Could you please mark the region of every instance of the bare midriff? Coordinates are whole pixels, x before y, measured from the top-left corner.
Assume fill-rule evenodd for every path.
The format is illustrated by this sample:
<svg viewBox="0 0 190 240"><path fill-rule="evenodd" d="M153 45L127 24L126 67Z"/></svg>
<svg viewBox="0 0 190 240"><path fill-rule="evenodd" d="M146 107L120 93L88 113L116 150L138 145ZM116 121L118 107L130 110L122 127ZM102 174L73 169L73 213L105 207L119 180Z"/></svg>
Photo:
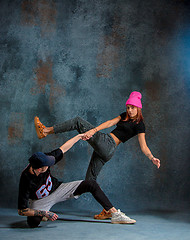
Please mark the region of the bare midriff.
<svg viewBox="0 0 190 240"><path fill-rule="evenodd" d="M117 146L121 143L121 139L120 141L113 133L110 133L110 134L114 140Z"/></svg>

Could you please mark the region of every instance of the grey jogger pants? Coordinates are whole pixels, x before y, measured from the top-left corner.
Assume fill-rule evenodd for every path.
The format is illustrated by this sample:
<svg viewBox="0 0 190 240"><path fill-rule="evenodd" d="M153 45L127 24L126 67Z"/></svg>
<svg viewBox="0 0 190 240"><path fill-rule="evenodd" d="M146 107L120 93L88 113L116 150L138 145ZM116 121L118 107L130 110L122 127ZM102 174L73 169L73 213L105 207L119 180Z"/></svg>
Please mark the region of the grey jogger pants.
<svg viewBox="0 0 190 240"><path fill-rule="evenodd" d="M33 209L45 211L49 211L54 204L65 201L71 198L75 198L73 194L79 185L81 184L82 180L78 180L78 181L69 182L67 183L63 183L52 193L48 196L37 200L30 200L29 203L30 208Z"/></svg>
<svg viewBox="0 0 190 240"><path fill-rule="evenodd" d="M96 132L88 141L88 143L92 146L94 150L92 156L86 175L87 180L91 179L96 180L97 177L100 171L105 163L110 160L114 153L116 148L116 144L110 134L105 134L100 132ZM94 128L94 126L80 117L76 117L74 118L66 121L60 124L56 124L54 127L53 125L55 134L69 131L76 130L80 133L84 133L89 130Z"/></svg>

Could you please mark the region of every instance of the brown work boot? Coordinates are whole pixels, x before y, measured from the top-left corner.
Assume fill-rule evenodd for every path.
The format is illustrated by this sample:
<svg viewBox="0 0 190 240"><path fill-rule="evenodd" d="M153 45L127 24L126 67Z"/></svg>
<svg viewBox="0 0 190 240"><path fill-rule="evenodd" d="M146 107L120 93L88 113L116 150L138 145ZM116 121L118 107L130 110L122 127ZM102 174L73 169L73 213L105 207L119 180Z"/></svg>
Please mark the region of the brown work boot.
<svg viewBox="0 0 190 240"><path fill-rule="evenodd" d="M43 138L47 136L43 133L43 129L46 128L40 121L38 117L36 116L35 115L34 122L35 126L37 135L39 139L42 139Z"/></svg>
<svg viewBox="0 0 190 240"><path fill-rule="evenodd" d="M103 210L100 214L96 215L94 215L94 219L105 220L103 219L108 219L112 217L111 213L110 213L104 209Z"/></svg>

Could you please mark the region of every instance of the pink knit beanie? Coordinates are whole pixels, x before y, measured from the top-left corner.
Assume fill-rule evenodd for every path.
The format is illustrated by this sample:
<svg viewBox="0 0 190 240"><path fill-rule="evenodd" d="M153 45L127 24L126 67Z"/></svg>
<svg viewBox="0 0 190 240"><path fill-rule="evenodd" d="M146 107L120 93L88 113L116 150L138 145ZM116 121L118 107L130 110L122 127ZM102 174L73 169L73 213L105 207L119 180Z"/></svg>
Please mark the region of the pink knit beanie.
<svg viewBox="0 0 190 240"><path fill-rule="evenodd" d="M128 101L127 99L126 103L126 107L128 105L132 105L137 107L142 108L142 105L141 100L142 96L140 92L134 91L130 94Z"/></svg>

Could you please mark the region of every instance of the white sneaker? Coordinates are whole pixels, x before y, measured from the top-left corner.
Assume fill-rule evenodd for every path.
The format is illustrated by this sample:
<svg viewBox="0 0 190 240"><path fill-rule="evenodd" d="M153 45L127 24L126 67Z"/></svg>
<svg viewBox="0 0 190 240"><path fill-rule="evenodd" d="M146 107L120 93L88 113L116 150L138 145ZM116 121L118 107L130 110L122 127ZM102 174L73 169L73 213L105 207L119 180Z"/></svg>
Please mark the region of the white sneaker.
<svg viewBox="0 0 190 240"><path fill-rule="evenodd" d="M114 213L112 213L111 223L116 224L133 224L137 221L135 220L130 218L123 213L118 209L118 211Z"/></svg>

